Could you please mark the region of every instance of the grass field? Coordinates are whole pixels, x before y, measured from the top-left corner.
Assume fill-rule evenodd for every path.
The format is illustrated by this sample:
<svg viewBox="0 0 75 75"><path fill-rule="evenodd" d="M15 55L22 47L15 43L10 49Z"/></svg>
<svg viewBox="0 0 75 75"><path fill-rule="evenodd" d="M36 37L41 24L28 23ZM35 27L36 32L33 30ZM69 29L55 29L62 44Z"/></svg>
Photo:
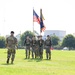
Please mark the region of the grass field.
<svg viewBox="0 0 75 75"><path fill-rule="evenodd" d="M24 59L25 57L25 51L23 50L17 50L16 54L16 58L15 59L14 64L11 64L7 65L6 62L6 55L7 57L6 50L8 49L0 49L0 75L75 75L75 51L63 51L53 50L52 53L52 59L50 60L46 60L45 54L44 52L44 56L43 60L37 59L30 59L32 58L28 59Z"/></svg>

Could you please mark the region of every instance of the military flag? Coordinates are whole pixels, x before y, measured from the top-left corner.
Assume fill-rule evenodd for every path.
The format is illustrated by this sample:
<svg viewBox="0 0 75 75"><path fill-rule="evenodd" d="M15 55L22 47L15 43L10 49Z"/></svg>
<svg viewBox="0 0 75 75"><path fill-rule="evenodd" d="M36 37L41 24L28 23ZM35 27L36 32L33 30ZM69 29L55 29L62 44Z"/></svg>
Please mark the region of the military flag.
<svg viewBox="0 0 75 75"><path fill-rule="evenodd" d="M40 33L43 31L44 32L46 28L43 22L44 18L42 13L42 9L40 9Z"/></svg>

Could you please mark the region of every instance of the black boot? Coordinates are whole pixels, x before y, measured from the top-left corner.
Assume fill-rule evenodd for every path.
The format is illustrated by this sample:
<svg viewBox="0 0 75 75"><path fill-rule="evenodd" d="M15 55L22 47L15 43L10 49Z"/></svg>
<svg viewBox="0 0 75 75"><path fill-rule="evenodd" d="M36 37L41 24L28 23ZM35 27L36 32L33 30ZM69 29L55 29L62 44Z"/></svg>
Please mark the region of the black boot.
<svg viewBox="0 0 75 75"><path fill-rule="evenodd" d="M24 59L27 59L27 49L26 52L26 58Z"/></svg>
<svg viewBox="0 0 75 75"><path fill-rule="evenodd" d="M51 57L49 57L49 60L51 60Z"/></svg>
<svg viewBox="0 0 75 75"><path fill-rule="evenodd" d="M51 60L51 55L49 53L49 60Z"/></svg>
<svg viewBox="0 0 75 75"><path fill-rule="evenodd" d="M11 58L11 64L13 64L14 58Z"/></svg>
<svg viewBox="0 0 75 75"><path fill-rule="evenodd" d="M36 52L35 54L35 59L36 57Z"/></svg>
<svg viewBox="0 0 75 75"><path fill-rule="evenodd" d="M46 57L48 60L48 53L46 53Z"/></svg>
<svg viewBox="0 0 75 75"><path fill-rule="evenodd" d="M11 64L13 64L13 60L11 60Z"/></svg>
<svg viewBox="0 0 75 75"><path fill-rule="evenodd" d="M34 59L34 53L32 51L32 59Z"/></svg>
<svg viewBox="0 0 75 75"><path fill-rule="evenodd" d="M27 53L25 58L26 60L27 58Z"/></svg>
<svg viewBox="0 0 75 75"><path fill-rule="evenodd" d="M8 58L6 63L9 64L9 58Z"/></svg>

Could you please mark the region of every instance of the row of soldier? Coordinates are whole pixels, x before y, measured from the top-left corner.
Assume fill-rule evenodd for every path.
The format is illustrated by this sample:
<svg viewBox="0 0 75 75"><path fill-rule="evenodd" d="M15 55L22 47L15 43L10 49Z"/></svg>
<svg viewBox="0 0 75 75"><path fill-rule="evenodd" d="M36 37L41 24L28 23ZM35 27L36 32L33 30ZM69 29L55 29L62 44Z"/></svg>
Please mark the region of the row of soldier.
<svg viewBox="0 0 75 75"><path fill-rule="evenodd" d="M30 46L32 49L32 57L33 59L35 55L35 58L40 57L42 60L43 58L43 50L45 47L46 51L46 57L47 59L51 59L51 53L50 49L51 45L51 40L48 34L46 41L45 39L45 42L42 38L42 36L39 36L38 40L35 39L35 37L34 35L31 41L28 35L25 41L24 40L24 44L26 47L26 51L25 49L26 53L26 59L29 58L30 58ZM11 64L13 64L15 57L16 52L15 45L17 47L18 46L17 43L17 39L18 38L14 37L14 31L11 31L10 36L6 38L6 46L8 50L7 51L7 61L6 62L8 65L11 57Z"/></svg>
<svg viewBox="0 0 75 75"><path fill-rule="evenodd" d="M51 40L49 35L47 35L47 39L44 41L42 38L42 36L38 36L38 37L37 41L35 36L33 36L31 40L28 35L24 42L24 46L26 46L25 52L26 54L26 60L28 58L29 60L30 56L30 54L32 52L31 56L32 54L32 59L39 57L41 59L43 59L43 50L45 47L46 51L46 57L47 59L51 59L51 53L50 49L51 45ZM31 51L30 53L30 48L33 49Z"/></svg>

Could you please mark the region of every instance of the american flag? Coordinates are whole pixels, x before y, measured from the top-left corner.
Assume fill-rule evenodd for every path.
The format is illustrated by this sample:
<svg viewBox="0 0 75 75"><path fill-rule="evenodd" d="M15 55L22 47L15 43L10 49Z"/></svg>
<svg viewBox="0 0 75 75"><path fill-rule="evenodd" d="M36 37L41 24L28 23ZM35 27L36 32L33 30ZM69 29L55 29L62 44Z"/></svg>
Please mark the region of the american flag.
<svg viewBox="0 0 75 75"><path fill-rule="evenodd" d="M34 10L33 8L33 22L38 22L36 23L40 24L40 19L38 15Z"/></svg>

